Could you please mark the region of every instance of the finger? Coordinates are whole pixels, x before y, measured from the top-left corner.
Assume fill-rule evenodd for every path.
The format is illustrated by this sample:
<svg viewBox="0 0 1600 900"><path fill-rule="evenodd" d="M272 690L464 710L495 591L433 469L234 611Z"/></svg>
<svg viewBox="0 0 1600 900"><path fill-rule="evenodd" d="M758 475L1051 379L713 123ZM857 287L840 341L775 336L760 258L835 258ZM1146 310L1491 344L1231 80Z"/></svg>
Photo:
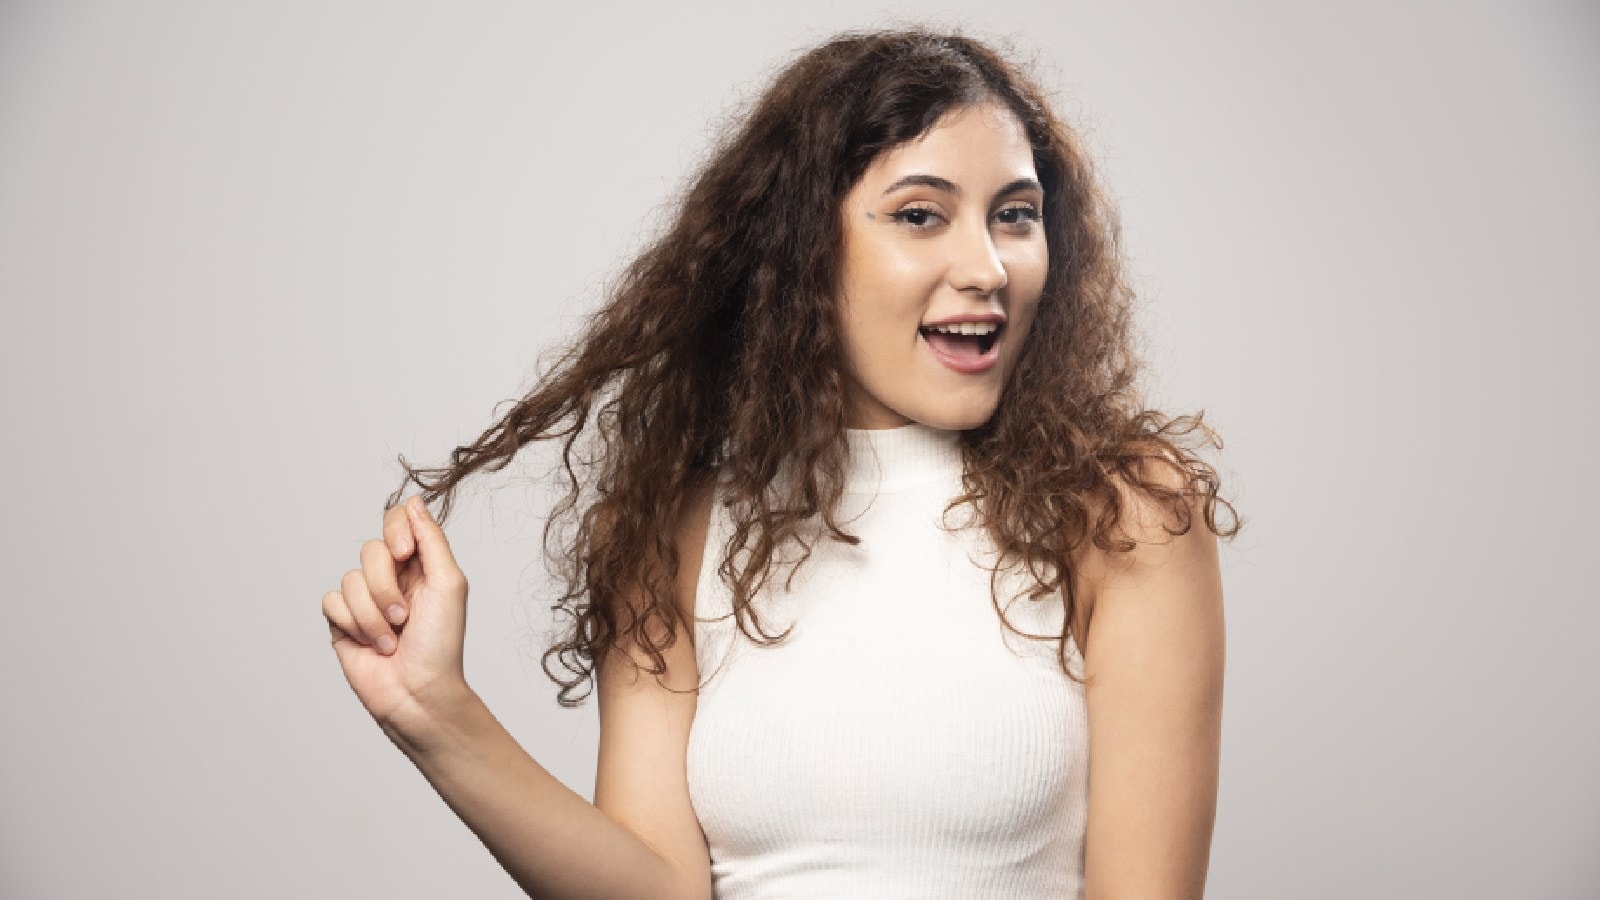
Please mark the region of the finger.
<svg viewBox="0 0 1600 900"><path fill-rule="evenodd" d="M389 547L395 560L402 561L409 558L415 548L411 524L402 504L387 509L383 515L382 532L384 541Z"/></svg>
<svg viewBox="0 0 1600 900"><path fill-rule="evenodd" d="M376 606L391 625L397 626L405 621L407 609L404 596L398 584L395 562L389 545L383 541L371 540L364 544L361 551L362 570L367 588Z"/></svg>
<svg viewBox="0 0 1600 900"><path fill-rule="evenodd" d="M433 585L440 580L450 583L464 582L464 577L454 557L443 530L434 519L420 497L414 495L406 503L407 512L417 544L417 551L422 567L424 576Z"/></svg>
<svg viewBox="0 0 1600 900"><path fill-rule="evenodd" d="M339 591L330 591L323 597L322 610L335 646L339 645L342 640L360 644L359 631L345 601L343 594Z"/></svg>
<svg viewBox="0 0 1600 900"><path fill-rule="evenodd" d="M368 590L361 570L351 570L343 577L342 592L359 632L361 642L376 649L384 655L392 654L396 645L396 639L392 630L379 611Z"/></svg>

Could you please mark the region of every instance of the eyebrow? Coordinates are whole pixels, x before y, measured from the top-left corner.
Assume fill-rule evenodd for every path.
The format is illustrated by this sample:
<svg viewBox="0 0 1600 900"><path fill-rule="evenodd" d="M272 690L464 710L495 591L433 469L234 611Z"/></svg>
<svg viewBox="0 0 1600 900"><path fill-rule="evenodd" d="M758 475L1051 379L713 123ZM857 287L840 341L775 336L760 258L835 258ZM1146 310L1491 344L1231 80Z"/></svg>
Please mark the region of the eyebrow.
<svg viewBox="0 0 1600 900"><path fill-rule="evenodd" d="M960 187L947 179L938 176L926 174L910 174L896 181L885 190L884 195L903 188L916 185L929 187L952 195L958 198L963 194ZM997 197L1025 190L1043 190L1042 186L1035 178L1023 177L1014 180L1005 185L996 193Z"/></svg>

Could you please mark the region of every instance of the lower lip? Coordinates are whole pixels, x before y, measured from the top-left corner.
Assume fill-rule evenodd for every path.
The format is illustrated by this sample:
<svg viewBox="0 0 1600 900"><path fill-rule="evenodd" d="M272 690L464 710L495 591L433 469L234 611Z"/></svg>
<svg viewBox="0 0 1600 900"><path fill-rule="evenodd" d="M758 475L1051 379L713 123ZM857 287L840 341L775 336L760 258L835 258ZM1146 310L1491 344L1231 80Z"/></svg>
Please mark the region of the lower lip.
<svg viewBox="0 0 1600 900"><path fill-rule="evenodd" d="M929 350L936 360L946 367L960 374L975 374L985 372L994 366L998 360L999 351L1005 335L1001 332L987 352L979 356L955 356L941 350L919 334L922 344Z"/></svg>

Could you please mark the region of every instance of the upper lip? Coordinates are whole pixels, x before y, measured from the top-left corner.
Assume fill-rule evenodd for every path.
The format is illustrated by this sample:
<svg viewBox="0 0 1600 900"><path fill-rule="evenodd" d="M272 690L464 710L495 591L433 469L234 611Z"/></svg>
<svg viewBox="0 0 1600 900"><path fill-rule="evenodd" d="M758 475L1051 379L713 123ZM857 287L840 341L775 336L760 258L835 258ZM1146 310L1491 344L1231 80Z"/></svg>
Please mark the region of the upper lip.
<svg viewBox="0 0 1600 900"><path fill-rule="evenodd" d="M1006 321L1006 315L999 313L981 313L979 314L962 314L935 321L921 323L920 328L927 328L940 326L973 323L990 323L1002 326Z"/></svg>

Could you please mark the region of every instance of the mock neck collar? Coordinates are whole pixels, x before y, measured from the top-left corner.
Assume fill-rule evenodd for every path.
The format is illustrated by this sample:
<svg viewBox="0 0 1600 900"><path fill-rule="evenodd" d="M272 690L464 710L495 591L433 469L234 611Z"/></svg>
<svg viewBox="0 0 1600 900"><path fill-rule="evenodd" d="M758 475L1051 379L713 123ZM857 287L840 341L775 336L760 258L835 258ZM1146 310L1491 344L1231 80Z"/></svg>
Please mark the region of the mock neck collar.
<svg viewBox="0 0 1600 900"><path fill-rule="evenodd" d="M962 475L963 463L958 431L938 429L916 423L888 429L845 429L848 448L848 469L846 491L856 493L898 490Z"/></svg>

